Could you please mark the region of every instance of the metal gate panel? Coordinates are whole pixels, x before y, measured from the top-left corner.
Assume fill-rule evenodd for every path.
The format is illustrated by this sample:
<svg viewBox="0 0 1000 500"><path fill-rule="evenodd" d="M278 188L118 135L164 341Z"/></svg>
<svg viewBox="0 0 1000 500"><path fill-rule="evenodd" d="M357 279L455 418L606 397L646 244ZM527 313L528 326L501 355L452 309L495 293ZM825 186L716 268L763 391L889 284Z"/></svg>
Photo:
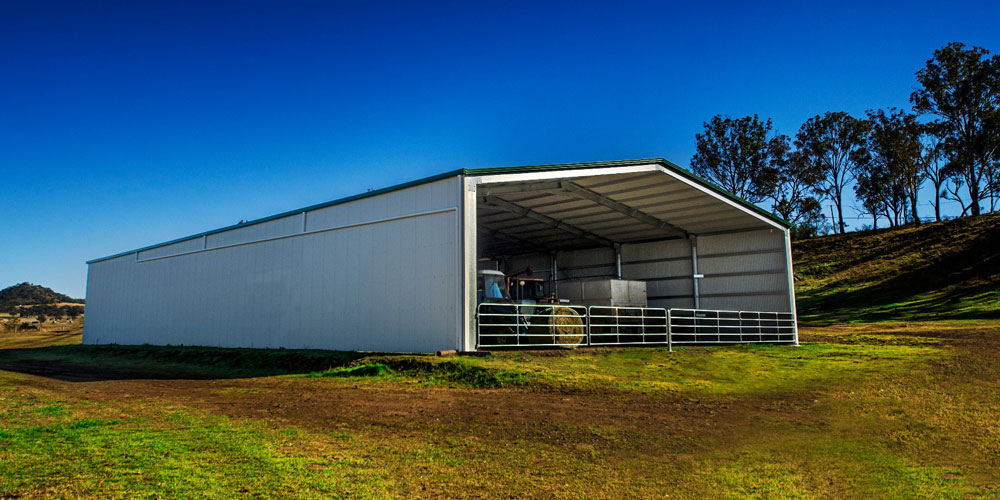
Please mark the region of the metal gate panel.
<svg viewBox="0 0 1000 500"><path fill-rule="evenodd" d="M704 344L784 343L797 344L797 328L793 313L783 312L713 310L701 309L599 306L514 304L506 303L482 303L477 308L477 331L478 347L553 347L654 345L672 348L673 344L697 345Z"/></svg>
<svg viewBox="0 0 1000 500"><path fill-rule="evenodd" d="M588 310L589 340L588 345L665 345L669 343L668 319L667 309L662 308L601 306L590 306Z"/></svg>
<svg viewBox="0 0 1000 500"><path fill-rule="evenodd" d="M477 337L478 347L568 347L586 345L588 337L587 332L587 310L585 306L561 304L555 305L496 303L480 303L477 308Z"/></svg>
<svg viewBox="0 0 1000 500"><path fill-rule="evenodd" d="M693 309L670 309L670 331L673 343L696 344L765 343L797 343L797 329L792 313L779 312L737 311Z"/></svg>

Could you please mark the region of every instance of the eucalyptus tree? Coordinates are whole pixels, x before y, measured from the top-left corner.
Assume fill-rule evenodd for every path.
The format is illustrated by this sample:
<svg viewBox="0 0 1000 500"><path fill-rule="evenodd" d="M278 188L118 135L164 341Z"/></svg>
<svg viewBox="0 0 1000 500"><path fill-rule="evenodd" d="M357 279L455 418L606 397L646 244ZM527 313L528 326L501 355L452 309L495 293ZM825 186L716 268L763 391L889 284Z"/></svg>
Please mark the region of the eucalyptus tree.
<svg viewBox="0 0 1000 500"><path fill-rule="evenodd" d="M940 137L931 132L925 134L921 150L921 156L922 166L925 178L934 186L934 197L931 203L934 209L936 221L941 222L941 203L942 197L946 197L945 184L948 180L948 177L943 169L944 151L943 143Z"/></svg>
<svg viewBox="0 0 1000 500"><path fill-rule="evenodd" d="M862 208L858 210L859 214L870 214L873 219L872 229L878 229L878 218L885 216L892 227L895 224L889 208L894 198L893 187L890 181L890 176L887 171L882 165L865 162L862 167L856 167L856 182L854 186L855 196Z"/></svg>
<svg viewBox="0 0 1000 500"><path fill-rule="evenodd" d="M793 151L788 155L787 160L781 163L778 170L778 180L772 206L772 211L792 225L793 236L797 238L810 237L817 234L824 222L821 202L813 196L814 192L813 186L821 180L823 173L806 160L805 155L800 151Z"/></svg>
<svg viewBox="0 0 1000 500"><path fill-rule="evenodd" d="M733 118L716 115L708 122L704 122L704 132L696 134L696 152L690 161L694 172L736 195L752 203L759 203L773 197L778 180L778 171L789 149L789 140L787 136L772 134L773 125L770 119L762 121L756 115L739 118Z"/></svg>
<svg viewBox="0 0 1000 500"><path fill-rule="evenodd" d="M941 198L953 201L958 203L962 210L958 217L964 217L969 214L971 204L966 202L962 195L964 184L964 177L956 176L945 177L947 178Z"/></svg>
<svg viewBox="0 0 1000 500"><path fill-rule="evenodd" d="M837 226L841 234L845 232L843 210L845 201L844 194L855 177L855 159L863 147L867 126L865 121L851 116L845 112L827 112L808 119L801 127L796 136L795 145L805 156L805 161L823 173L821 180L814 187L817 193L834 204L837 214Z"/></svg>
<svg viewBox="0 0 1000 500"><path fill-rule="evenodd" d="M915 111L935 116L934 129L941 137L947 154L946 173L960 178L968 191L969 205L962 211L971 210L972 215L980 214L982 201L989 197L991 201L991 210L996 208L995 203L1000 155L1000 55L990 56L986 49L979 47L968 48L962 43L952 42L934 52L933 57L927 61L925 67L915 73L919 86L909 97Z"/></svg>
<svg viewBox="0 0 1000 500"><path fill-rule="evenodd" d="M856 156L856 173L859 185L863 185L857 193L861 197L879 196L892 224L899 225L907 219L919 225L918 204L918 192L925 178L921 138L923 128L917 121L917 116L891 107L888 111L878 110L867 112L869 126L863 150Z"/></svg>

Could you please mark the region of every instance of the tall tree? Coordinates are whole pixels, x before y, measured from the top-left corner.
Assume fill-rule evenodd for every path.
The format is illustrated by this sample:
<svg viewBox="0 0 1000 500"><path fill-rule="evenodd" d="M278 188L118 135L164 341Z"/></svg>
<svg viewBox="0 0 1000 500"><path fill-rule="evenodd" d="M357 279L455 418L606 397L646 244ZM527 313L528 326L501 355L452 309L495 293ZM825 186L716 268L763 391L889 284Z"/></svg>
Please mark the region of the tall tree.
<svg viewBox="0 0 1000 500"><path fill-rule="evenodd" d="M872 229L878 229L878 218L885 216L889 221L892 227L893 221L888 208L888 203L892 198L892 189L888 174L876 164L865 163L856 168L856 181L854 188L857 200L862 204L858 214L867 214L872 216L873 221Z"/></svg>
<svg viewBox="0 0 1000 500"><path fill-rule="evenodd" d="M823 172L822 180L816 184L815 189L823 197L833 202L837 212L837 224L840 233L846 232L843 213L844 193L854 179L855 158L863 146L866 129L866 121L855 118L844 112L828 112L812 117L804 123L796 135L795 145L805 156L806 161Z"/></svg>
<svg viewBox="0 0 1000 500"><path fill-rule="evenodd" d="M791 224L793 237L798 238L812 237L819 233L825 219L820 201L813 196L813 187L822 179L823 173L807 160L801 151L794 151L788 155L788 159L780 165L778 172L778 181L772 211Z"/></svg>
<svg viewBox="0 0 1000 500"><path fill-rule="evenodd" d="M762 121L756 115L733 119L717 115L704 124L704 132L696 135L697 150L691 161L694 172L751 203L759 203L773 196L777 180L778 169L789 149L789 138L783 135L772 135L772 123L770 119Z"/></svg>
<svg viewBox="0 0 1000 500"><path fill-rule="evenodd" d="M945 183L948 179L943 169L944 150L942 141L939 136L935 135L932 131L928 130L929 134L925 134L922 146L921 158L923 166L924 176L934 187L934 197L932 204L935 214L935 220L941 222L941 202L942 196L946 194L943 191Z"/></svg>
<svg viewBox="0 0 1000 500"><path fill-rule="evenodd" d="M980 215L982 199L994 199L996 172L1000 150L1000 56L990 56L988 51L980 47L967 48L963 43L952 42L934 52L933 56L915 75L920 86L909 96L915 112L932 114L937 117L935 129L943 140L948 156L945 172L961 177L968 191L972 215Z"/></svg>
<svg viewBox="0 0 1000 500"><path fill-rule="evenodd" d="M892 224L899 225L908 219L915 224L919 224L918 205L918 194L924 178L921 137L923 128L917 121L917 116L891 107L888 112L881 110L867 111L869 130L866 136L865 147L856 157L856 172L860 183L866 184L858 194L866 196L880 196ZM879 186L871 185L874 181L885 185Z"/></svg>
<svg viewBox="0 0 1000 500"><path fill-rule="evenodd" d="M959 216L964 217L969 214L971 207L962 196L962 189L964 185L964 179L960 176L946 176L946 180L942 196L943 199L951 200L957 202L962 209L962 211Z"/></svg>

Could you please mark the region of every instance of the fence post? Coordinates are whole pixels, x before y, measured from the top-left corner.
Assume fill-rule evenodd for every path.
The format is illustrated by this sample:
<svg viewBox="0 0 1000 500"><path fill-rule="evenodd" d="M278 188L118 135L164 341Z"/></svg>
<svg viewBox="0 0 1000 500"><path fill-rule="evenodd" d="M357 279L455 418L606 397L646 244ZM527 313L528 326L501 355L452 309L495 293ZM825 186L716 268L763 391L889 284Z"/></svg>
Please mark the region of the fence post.
<svg viewBox="0 0 1000 500"><path fill-rule="evenodd" d="M515 334L518 347L521 345L520 317L520 313L519 304L515 303L514 305L515 313Z"/></svg>
<svg viewBox="0 0 1000 500"><path fill-rule="evenodd" d="M584 324L585 332L585 340L588 347L591 345L591 318L590 307L588 306L584 306L585 326Z"/></svg>
<svg viewBox="0 0 1000 500"><path fill-rule="evenodd" d="M642 343L645 344L646 342L646 334L647 332L645 323L646 315L646 311L644 307L639 309L641 321Z"/></svg>
<svg viewBox="0 0 1000 500"><path fill-rule="evenodd" d="M666 324L667 322L666 328L668 348L668 352L672 352L671 324L672 324L671 317L671 309L666 309Z"/></svg>
<svg viewBox="0 0 1000 500"><path fill-rule="evenodd" d="M615 327L616 343L621 345L621 334L620 330L621 328L620 321L620 317L618 308L612 306L611 309L614 317L615 323Z"/></svg>

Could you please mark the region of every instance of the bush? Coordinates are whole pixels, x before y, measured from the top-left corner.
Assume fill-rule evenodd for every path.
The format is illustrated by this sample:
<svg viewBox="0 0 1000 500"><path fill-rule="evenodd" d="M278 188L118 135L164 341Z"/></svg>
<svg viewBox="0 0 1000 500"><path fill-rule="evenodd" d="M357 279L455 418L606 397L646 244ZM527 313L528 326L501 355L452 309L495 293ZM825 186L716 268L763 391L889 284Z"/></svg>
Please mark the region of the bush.
<svg viewBox="0 0 1000 500"><path fill-rule="evenodd" d="M0 324L0 328L5 332L13 333L17 331L20 325L21 320L17 317L12 317L3 320Z"/></svg>

